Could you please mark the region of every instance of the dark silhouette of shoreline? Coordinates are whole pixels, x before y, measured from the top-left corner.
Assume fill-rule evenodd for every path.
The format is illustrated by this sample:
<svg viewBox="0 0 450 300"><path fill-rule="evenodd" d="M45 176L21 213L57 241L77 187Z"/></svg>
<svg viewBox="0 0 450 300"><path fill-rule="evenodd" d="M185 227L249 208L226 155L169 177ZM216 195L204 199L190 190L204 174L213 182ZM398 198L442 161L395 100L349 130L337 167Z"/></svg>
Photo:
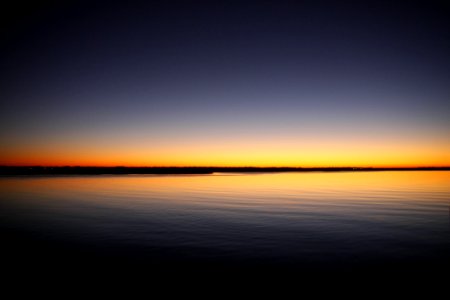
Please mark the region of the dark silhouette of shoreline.
<svg viewBox="0 0 450 300"><path fill-rule="evenodd" d="M376 167L311 167L307 168L297 167L124 167L120 166L114 167L94 167L68 166L56 167L34 166L0 166L0 175L8 176L13 175L106 175L147 174L202 174L225 173L264 173L287 172L340 172L395 171L449 171L450 167L388 167L384 168Z"/></svg>

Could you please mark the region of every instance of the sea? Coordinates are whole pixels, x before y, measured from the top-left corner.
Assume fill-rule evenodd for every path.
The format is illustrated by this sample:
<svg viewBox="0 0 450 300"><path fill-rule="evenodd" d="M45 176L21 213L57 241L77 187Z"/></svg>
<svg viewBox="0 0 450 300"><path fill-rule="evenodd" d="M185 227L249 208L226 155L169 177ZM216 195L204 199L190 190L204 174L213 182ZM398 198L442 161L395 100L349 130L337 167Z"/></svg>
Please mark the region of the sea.
<svg viewBox="0 0 450 300"><path fill-rule="evenodd" d="M2 241L2 270L15 278L42 276L44 270L58 276L77 273L122 276L126 274L140 274L160 276L200 273L207 276L217 274L256 274L263 276L277 276L288 273L297 276L350 276L357 277L375 273L378 278L410 275L427 277L434 274L448 279L450 260L450 171L361 171L353 172L220 173L197 175L98 175L5 176L0 178L0 230Z"/></svg>

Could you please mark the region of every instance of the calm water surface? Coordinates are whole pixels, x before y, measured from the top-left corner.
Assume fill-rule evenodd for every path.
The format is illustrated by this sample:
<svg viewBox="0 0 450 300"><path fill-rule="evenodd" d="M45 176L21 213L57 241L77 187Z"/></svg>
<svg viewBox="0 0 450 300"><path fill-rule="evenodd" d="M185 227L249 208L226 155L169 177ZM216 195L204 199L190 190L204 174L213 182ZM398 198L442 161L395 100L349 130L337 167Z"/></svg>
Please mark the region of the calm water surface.
<svg viewBox="0 0 450 300"><path fill-rule="evenodd" d="M13 265L22 263L67 264L90 260L95 263L103 260L141 265L173 267L178 266L281 266L296 269L325 269L348 270L382 266L386 268L444 268L450 264L450 171L404 171L400 172L370 172L230 174L161 176L156 175L28 177L0 177L0 227L2 232L4 249Z"/></svg>

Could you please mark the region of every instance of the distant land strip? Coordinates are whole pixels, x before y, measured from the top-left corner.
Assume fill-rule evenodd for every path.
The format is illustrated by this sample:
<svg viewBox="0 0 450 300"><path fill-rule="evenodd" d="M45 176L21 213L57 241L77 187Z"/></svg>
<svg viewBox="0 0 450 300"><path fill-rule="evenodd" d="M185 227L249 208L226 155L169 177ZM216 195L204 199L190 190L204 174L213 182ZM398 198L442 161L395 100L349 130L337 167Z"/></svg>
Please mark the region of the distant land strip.
<svg viewBox="0 0 450 300"><path fill-rule="evenodd" d="M33 166L0 166L0 175L4 176L17 175L86 175L143 174L202 174L225 173L257 173L262 172L266 173L285 172L347 172L370 171L449 171L450 167L358 167L310 167L306 168L300 167L121 167L123 166L111 167L65 166L57 167Z"/></svg>

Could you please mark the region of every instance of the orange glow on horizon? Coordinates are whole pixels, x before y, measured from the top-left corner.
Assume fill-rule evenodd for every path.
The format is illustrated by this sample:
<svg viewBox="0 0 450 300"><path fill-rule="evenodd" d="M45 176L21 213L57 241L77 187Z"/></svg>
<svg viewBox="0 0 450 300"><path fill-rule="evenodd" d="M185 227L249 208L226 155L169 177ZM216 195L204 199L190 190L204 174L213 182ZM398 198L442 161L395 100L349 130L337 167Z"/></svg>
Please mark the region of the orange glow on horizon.
<svg viewBox="0 0 450 300"><path fill-rule="evenodd" d="M44 166L174 166L208 166L239 167L243 166L266 167L413 167L440 166L450 166L450 145L442 145L438 147L408 144L351 143L347 144L330 142L326 143L314 143L308 144L280 142L267 143L261 142L225 142L200 146L196 144L154 146L150 145L133 145L110 147L104 147L100 145L82 146L66 145L42 147L34 146L5 149L0 150L0 165L21 166L39 165Z"/></svg>

